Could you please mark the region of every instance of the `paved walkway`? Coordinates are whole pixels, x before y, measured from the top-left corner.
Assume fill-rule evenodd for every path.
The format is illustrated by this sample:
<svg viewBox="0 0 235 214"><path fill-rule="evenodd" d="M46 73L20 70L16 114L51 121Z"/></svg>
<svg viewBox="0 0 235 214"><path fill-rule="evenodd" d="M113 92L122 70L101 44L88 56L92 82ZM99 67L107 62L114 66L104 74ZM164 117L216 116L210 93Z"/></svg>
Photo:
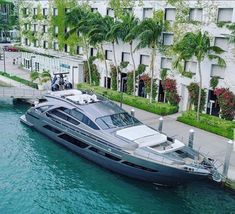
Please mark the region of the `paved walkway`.
<svg viewBox="0 0 235 214"><path fill-rule="evenodd" d="M30 80L30 71L22 70L24 69L20 68L21 62L21 53L19 52L7 52L6 50L5 54L6 66L6 70L8 74L19 76L25 79ZM0 71L4 71L4 62L2 58L0 61ZM13 59L15 59L16 64L14 66L13 63ZM2 53L1 46L0 44L0 53Z"/></svg>
<svg viewBox="0 0 235 214"><path fill-rule="evenodd" d="M163 117L164 119L163 130L168 136L172 136L183 141L186 145L188 141L189 130L194 128L195 134L194 148L200 151L217 160L217 165L221 165L220 169L221 173L223 169L223 164L225 157L227 143L228 139L202 130L176 121L177 116L181 114L180 113L172 115ZM16 75L26 79L30 79L29 76L29 71L25 71L12 64L13 58L16 57L20 58L20 53L12 53L6 52L7 69L8 73ZM139 109L135 109L135 115L138 119L152 127L156 129L158 128L159 120L160 116ZM235 181L235 151L233 151L230 163L229 174L229 178ZM133 107L128 106L123 104L124 109L130 112ZM0 70L3 70L3 62L4 61L0 60Z"/></svg>

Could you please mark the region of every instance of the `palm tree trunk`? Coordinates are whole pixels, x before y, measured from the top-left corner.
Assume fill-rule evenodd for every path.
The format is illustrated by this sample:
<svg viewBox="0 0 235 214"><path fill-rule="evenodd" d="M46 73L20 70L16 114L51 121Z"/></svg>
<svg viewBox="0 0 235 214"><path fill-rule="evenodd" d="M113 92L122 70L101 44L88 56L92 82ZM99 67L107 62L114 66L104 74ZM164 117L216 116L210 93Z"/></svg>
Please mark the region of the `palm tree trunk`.
<svg viewBox="0 0 235 214"><path fill-rule="evenodd" d="M117 64L116 56L115 49L115 44L113 40L112 44L113 52L114 59L114 63L116 71L116 76L117 74L116 78L117 84L117 91L119 91L119 70Z"/></svg>
<svg viewBox="0 0 235 214"><path fill-rule="evenodd" d="M150 67L151 71L151 79L150 94L150 103L152 103L153 97L153 84L154 70L154 64L156 52L156 50L155 45L152 49L152 58Z"/></svg>
<svg viewBox="0 0 235 214"><path fill-rule="evenodd" d="M103 44L101 44L101 50L104 57L105 66L106 76L106 88L108 88L108 68L106 60L104 51L103 46Z"/></svg>
<svg viewBox="0 0 235 214"><path fill-rule="evenodd" d="M89 58L88 52L86 53L87 61L88 68L89 76L89 84L92 85L92 81L91 72L91 68Z"/></svg>
<svg viewBox="0 0 235 214"><path fill-rule="evenodd" d="M130 52L133 65L133 94L135 97L135 88L136 80L135 82L136 76L135 78L136 74L136 68L134 59L133 54L133 42L130 42Z"/></svg>
<svg viewBox="0 0 235 214"><path fill-rule="evenodd" d="M199 80L199 90L198 99L197 114L197 121L201 120L200 119L200 113L201 99L202 85L202 80L201 67L201 63L202 62L198 61L198 66Z"/></svg>
<svg viewBox="0 0 235 214"><path fill-rule="evenodd" d="M91 71L91 67L89 59L88 49L89 49L87 44L85 40L85 38L83 38L85 49L86 56L87 60L88 69L89 77L89 84L92 85Z"/></svg>

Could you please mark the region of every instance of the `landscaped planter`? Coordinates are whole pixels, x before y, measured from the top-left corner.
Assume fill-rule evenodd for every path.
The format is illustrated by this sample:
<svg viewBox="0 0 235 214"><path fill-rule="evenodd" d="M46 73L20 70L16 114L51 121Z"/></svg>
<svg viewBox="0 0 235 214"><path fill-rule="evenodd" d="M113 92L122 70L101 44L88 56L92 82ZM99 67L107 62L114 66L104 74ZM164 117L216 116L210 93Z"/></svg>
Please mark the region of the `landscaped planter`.
<svg viewBox="0 0 235 214"><path fill-rule="evenodd" d="M200 121L197 121L196 118L196 112L192 111L189 111L184 113L176 119L178 120L176 121L182 122L189 125L202 129L206 131L211 132L218 135L231 139L233 139L234 135L233 131L235 128L235 122L222 119L221 118L206 114L200 114Z"/></svg>
<svg viewBox="0 0 235 214"><path fill-rule="evenodd" d="M169 115L178 112L178 106L174 106L166 103L161 103L157 102L149 103L149 100L145 98L141 97L134 96L123 93L123 103L140 109L160 115ZM113 100L119 102L121 101L121 93L110 89L106 89L102 87L98 86L91 86L88 84L83 83L85 84L78 84L78 89L92 91L97 94L99 94L106 97L111 100Z"/></svg>

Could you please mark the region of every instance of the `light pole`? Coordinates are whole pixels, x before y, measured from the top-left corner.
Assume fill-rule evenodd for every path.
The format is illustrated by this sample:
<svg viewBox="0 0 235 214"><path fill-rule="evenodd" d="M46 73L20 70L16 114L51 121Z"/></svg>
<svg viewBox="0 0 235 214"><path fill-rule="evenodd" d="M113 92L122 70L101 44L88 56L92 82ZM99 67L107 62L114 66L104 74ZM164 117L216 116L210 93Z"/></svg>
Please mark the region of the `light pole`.
<svg viewBox="0 0 235 214"><path fill-rule="evenodd" d="M121 77L121 95L120 106L122 109L123 100L123 96L124 84L124 80L127 80L127 77L123 77L122 79Z"/></svg>
<svg viewBox="0 0 235 214"><path fill-rule="evenodd" d="M72 66L72 84L74 89L74 83L75 85L74 80L74 69L78 68L78 66Z"/></svg>
<svg viewBox="0 0 235 214"><path fill-rule="evenodd" d="M6 61L5 52L5 48L3 48L3 53L4 67L4 73L6 73Z"/></svg>
<svg viewBox="0 0 235 214"><path fill-rule="evenodd" d="M35 56L31 56L31 73L33 70L33 58L37 58Z"/></svg>

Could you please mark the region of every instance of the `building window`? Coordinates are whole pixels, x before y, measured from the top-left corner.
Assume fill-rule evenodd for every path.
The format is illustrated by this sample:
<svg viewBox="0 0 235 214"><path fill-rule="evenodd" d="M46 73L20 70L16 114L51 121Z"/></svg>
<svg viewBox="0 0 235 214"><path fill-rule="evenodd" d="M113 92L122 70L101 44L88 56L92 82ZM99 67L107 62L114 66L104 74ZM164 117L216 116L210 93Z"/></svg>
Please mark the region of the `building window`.
<svg viewBox="0 0 235 214"><path fill-rule="evenodd" d="M29 24L28 23L24 25L25 31L28 31L29 29Z"/></svg>
<svg viewBox="0 0 235 214"><path fill-rule="evenodd" d="M122 52L122 62L129 62L130 60L130 53L126 52Z"/></svg>
<svg viewBox="0 0 235 214"><path fill-rule="evenodd" d="M166 8L165 11L165 20L172 22L175 21L176 13L176 9L174 8Z"/></svg>
<svg viewBox="0 0 235 214"><path fill-rule="evenodd" d="M111 78L109 76L107 79L107 88L109 88L110 90L111 86ZM104 86L106 89L106 77L104 77Z"/></svg>
<svg viewBox="0 0 235 214"><path fill-rule="evenodd" d="M38 47L39 45L39 41L38 40L34 40L34 47Z"/></svg>
<svg viewBox="0 0 235 214"><path fill-rule="evenodd" d="M112 17L114 17L114 10L110 8L107 8L107 12L106 15Z"/></svg>
<svg viewBox="0 0 235 214"><path fill-rule="evenodd" d="M215 37L215 41L214 45L219 47L225 51L227 51L229 48L229 39L228 38L220 37Z"/></svg>
<svg viewBox="0 0 235 214"><path fill-rule="evenodd" d="M34 24L33 27L33 31L36 32L38 31L38 24Z"/></svg>
<svg viewBox="0 0 235 214"><path fill-rule="evenodd" d="M59 49L58 42L54 42L53 47L54 50L58 50Z"/></svg>
<svg viewBox="0 0 235 214"><path fill-rule="evenodd" d="M29 46L29 42L28 38L25 38L25 45L28 46Z"/></svg>
<svg viewBox="0 0 235 214"><path fill-rule="evenodd" d="M68 33L70 30L70 28L69 27L65 27L64 32L64 33Z"/></svg>
<svg viewBox="0 0 235 214"><path fill-rule="evenodd" d="M77 55L79 55L83 54L83 50L82 47L78 46L77 47Z"/></svg>
<svg viewBox="0 0 235 214"><path fill-rule="evenodd" d="M39 71L39 63L37 62L35 62L35 71Z"/></svg>
<svg viewBox="0 0 235 214"><path fill-rule="evenodd" d="M43 16L47 16L48 14L48 9L47 8L43 8Z"/></svg>
<svg viewBox="0 0 235 214"><path fill-rule="evenodd" d="M33 8L33 15L38 15L38 9L37 8Z"/></svg>
<svg viewBox="0 0 235 214"><path fill-rule="evenodd" d="M197 62L191 61L185 61L184 67L184 71L186 72L190 72L194 74L196 73L197 69Z"/></svg>
<svg viewBox="0 0 235 214"><path fill-rule="evenodd" d="M43 25L43 33L47 33L48 31L48 26L47 25Z"/></svg>
<svg viewBox="0 0 235 214"><path fill-rule="evenodd" d="M161 68L164 69L171 69L172 65L172 59L170 58L162 57L161 60Z"/></svg>
<svg viewBox="0 0 235 214"><path fill-rule="evenodd" d="M143 8L143 19L147 18L151 18L153 15L153 8Z"/></svg>
<svg viewBox="0 0 235 214"><path fill-rule="evenodd" d="M149 55L140 55L140 64L142 64L148 66L149 66L150 60L150 59Z"/></svg>
<svg viewBox="0 0 235 214"><path fill-rule="evenodd" d="M29 15L29 9L27 8L23 8L23 15L25 16Z"/></svg>
<svg viewBox="0 0 235 214"><path fill-rule="evenodd" d="M26 69L30 69L31 67L31 65L30 60L24 59L24 66Z"/></svg>
<svg viewBox="0 0 235 214"><path fill-rule="evenodd" d="M106 60L110 60L111 62L112 58L112 51L110 50L105 50L105 58Z"/></svg>
<svg viewBox="0 0 235 214"><path fill-rule="evenodd" d="M211 77L216 76L217 76L222 79L224 79L225 73L225 67L219 66L221 65L213 64L212 63L211 72Z"/></svg>
<svg viewBox="0 0 235 214"><path fill-rule="evenodd" d="M58 16L58 9L57 8L53 8L53 16Z"/></svg>
<svg viewBox="0 0 235 214"><path fill-rule="evenodd" d="M90 56L96 56L97 54L97 49L95 48L91 48L90 51Z"/></svg>
<svg viewBox="0 0 235 214"><path fill-rule="evenodd" d="M43 48L46 49L48 48L48 42L47 41L43 41Z"/></svg>
<svg viewBox="0 0 235 214"><path fill-rule="evenodd" d="M164 33L163 36L163 44L167 46L173 45L173 40L174 34L170 33Z"/></svg>
<svg viewBox="0 0 235 214"><path fill-rule="evenodd" d="M218 13L218 22L232 22L233 10L233 8L219 8Z"/></svg>
<svg viewBox="0 0 235 214"><path fill-rule="evenodd" d="M91 8L91 11L94 12L98 12L98 8Z"/></svg>
<svg viewBox="0 0 235 214"><path fill-rule="evenodd" d="M64 12L65 10L65 14L69 13L71 11L70 8L65 8Z"/></svg>
<svg viewBox="0 0 235 214"><path fill-rule="evenodd" d="M70 46L66 44L64 46L64 52L69 53L70 51Z"/></svg>
<svg viewBox="0 0 235 214"><path fill-rule="evenodd" d="M201 8L191 8L190 10L189 19L190 21L194 21L201 22L202 20L203 9Z"/></svg>

